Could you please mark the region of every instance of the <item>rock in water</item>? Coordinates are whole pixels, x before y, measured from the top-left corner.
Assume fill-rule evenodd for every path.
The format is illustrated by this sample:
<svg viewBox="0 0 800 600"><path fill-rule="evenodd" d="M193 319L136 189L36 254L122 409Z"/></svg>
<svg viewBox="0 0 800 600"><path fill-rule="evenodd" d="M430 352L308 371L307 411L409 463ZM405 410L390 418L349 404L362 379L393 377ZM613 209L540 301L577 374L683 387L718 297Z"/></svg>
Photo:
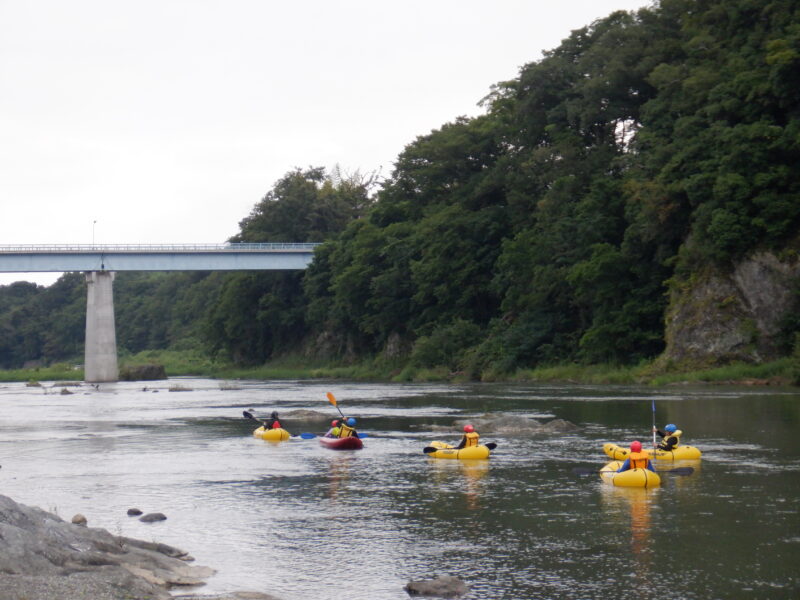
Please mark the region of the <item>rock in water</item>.
<svg viewBox="0 0 800 600"><path fill-rule="evenodd" d="M462 580L453 576L440 576L430 580L410 581L404 588L407 593L412 596L420 596L450 598L457 598L465 594L469 589Z"/></svg>
<svg viewBox="0 0 800 600"><path fill-rule="evenodd" d="M139 520L143 522L154 522L166 520L168 518L164 514L159 512L149 513L139 518Z"/></svg>

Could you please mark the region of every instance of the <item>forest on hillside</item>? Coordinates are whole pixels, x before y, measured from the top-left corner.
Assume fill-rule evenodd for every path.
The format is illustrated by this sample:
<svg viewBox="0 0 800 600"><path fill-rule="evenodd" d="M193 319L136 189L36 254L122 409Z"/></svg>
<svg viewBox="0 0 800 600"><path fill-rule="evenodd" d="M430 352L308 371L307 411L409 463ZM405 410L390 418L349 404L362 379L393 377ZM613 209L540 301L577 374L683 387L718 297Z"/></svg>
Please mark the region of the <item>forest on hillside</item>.
<svg viewBox="0 0 800 600"><path fill-rule="evenodd" d="M669 290L708 269L723 272L754 251L769 251L796 262L800 245L800 8L794 0L664 0L634 13L616 12L572 33L556 48L521 69L517 78L492 85L483 101L484 113L476 118L458 118L410 142L397 157L392 173L379 183L373 176L315 167L288 171L242 221L233 242L322 242L308 271L298 272L182 273L120 273L114 283L118 344L127 353L156 348L197 349L238 364L256 365L281 355L302 354L334 361L355 361L378 357L421 368L445 368L474 376L562 362L633 364L658 356L665 348L665 317ZM81 357L86 292L81 274L67 274L47 289L23 282L0 287L0 366L9 368L34 360L49 362ZM788 353L800 328L800 318L784 320L782 352Z"/></svg>

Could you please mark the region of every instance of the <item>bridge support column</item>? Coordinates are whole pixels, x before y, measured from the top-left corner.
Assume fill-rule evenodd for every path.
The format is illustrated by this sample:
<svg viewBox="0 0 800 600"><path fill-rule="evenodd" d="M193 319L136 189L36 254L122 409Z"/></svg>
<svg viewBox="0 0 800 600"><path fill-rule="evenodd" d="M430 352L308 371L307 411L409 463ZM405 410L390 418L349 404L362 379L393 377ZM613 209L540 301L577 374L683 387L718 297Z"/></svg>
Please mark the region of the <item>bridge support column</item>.
<svg viewBox="0 0 800 600"><path fill-rule="evenodd" d="M87 302L85 344L84 378L86 382L117 382L119 374L118 370L112 282L114 278L114 273L106 271L94 271L86 273L87 291Z"/></svg>

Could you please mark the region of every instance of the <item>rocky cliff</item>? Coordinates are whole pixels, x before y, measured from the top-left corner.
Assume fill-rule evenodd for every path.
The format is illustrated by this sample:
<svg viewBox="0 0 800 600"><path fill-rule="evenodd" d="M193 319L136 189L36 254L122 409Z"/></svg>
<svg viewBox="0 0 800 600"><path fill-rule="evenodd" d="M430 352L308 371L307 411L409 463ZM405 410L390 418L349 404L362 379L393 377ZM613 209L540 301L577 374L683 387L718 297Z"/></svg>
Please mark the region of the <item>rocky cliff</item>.
<svg viewBox="0 0 800 600"><path fill-rule="evenodd" d="M664 366L683 366L688 364L705 367L739 361L758 363L779 357L782 326L788 316L798 309L797 289L800 282L800 262L796 254L787 260L781 260L774 254L762 252L753 255L739 263L728 273L710 270L694 274L690 280L673 287L666 319L666 349L659 362Z"/></svg>

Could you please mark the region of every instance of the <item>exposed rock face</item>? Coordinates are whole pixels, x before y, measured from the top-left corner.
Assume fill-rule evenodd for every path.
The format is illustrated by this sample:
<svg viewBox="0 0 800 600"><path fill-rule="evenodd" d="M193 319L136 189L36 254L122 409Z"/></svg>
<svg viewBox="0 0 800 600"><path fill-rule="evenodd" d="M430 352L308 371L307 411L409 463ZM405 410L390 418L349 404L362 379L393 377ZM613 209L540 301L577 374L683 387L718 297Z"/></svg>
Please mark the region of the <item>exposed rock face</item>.
<svg viewBox="0 0 800 600"><path fill-rule="evenodd" d="M386 358L393 359L404 357L410 354L412 346L404 337L397 333L395 331L389 335L384 348L383 353Z"/></svg>
<svg viewBox="0 0 800 600"><path fill-rule="evenodd" d="M782 320L794 307L793 289L800 277L800 261L782 262L773 254L758 253L743 261L729 274L715 272L697 276L695 280L679 289L673 290L666 321L666 349L659 362L665 365L671 362L677 364L694 363L700 366L710 366L735 361L760 362L777 357L777 338Z"/></svg>
<svg viewBox="0 0 800 600"><path fill-rule="evenodd" d="M200 586L214 571L208 568L187 565L185 561L194 560L183 551L163 544L115 536L102 529L67 523L55 515L37 508L21 505L6 496L0 496L0 585L4 600L66 598L73 600L115 600L119 598L136 598L140 600L171 600L169 589L175 586Z"/></svg>

